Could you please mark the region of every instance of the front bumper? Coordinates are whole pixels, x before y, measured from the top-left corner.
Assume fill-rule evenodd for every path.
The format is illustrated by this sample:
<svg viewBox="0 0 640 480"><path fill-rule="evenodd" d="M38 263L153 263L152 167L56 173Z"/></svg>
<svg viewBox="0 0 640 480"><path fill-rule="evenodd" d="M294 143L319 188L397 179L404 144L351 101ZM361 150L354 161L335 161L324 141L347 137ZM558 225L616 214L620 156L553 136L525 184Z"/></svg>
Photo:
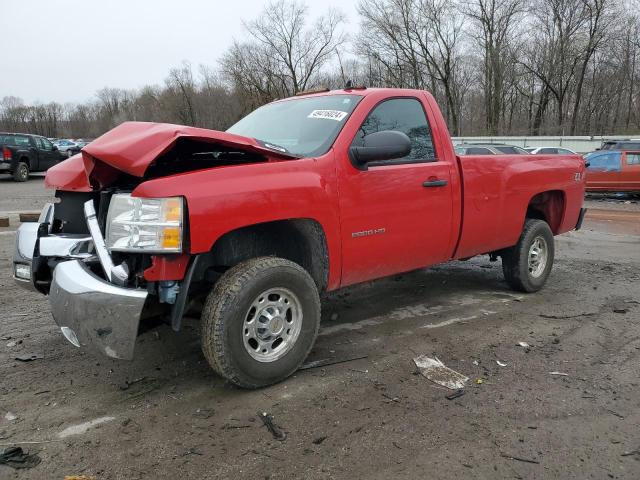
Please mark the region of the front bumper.
<svg viewBox="0 0 640 480"><path fill-rule="evenodd" d="M49 300L53 317L67 339L79 347L91 347L112 358L125 359L132 359L140 320L148 294L146 290L122 288L109 283L96 276L85 264L78 260L60 262L55 268L49 295Z"/></svg>
<svg viewBox="0 0 640 480"><path fill-rule="evenodd" d="M91 235L53 235L49 233L50 221L53 217L53 205L47 205L38 222L23 223L17 232L13 264L14 278L19 285L30 290L48 293L53 317L67 339L77 347L89 347L113 358L132 359L140 321L148 295L146 290L121 287L94 274L88 266L100 264L107 278L116 281L117 268L113 264L104 244L99 228L90 228ZM43 278L42 272L52 268L51 278ZM88 215L87 222L92 226L92 217Z"/></svg>

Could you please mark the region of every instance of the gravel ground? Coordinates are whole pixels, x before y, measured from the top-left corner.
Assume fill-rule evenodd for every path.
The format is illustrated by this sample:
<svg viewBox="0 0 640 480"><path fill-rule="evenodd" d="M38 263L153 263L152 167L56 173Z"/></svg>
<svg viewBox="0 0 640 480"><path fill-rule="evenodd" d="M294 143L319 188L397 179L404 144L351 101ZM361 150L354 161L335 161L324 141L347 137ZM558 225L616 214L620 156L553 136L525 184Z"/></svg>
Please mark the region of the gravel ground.
<svg viewBox="0 0 640 480"><path fill-rule="evenodd" d="M614 217L587 219L583 230L558 237L555 268L545 289L534 295L512 293L503 281L499 264L482 258L447 264L346 289L323 299L323 327L310 360L367 357L344 363L300 371L288 381L259 391L243 391L226 384L210 371L199 348L197 319L191 319L179 335L164 326L140 335L134 362L116 362L74 349L61 337L50 316L46 298L16 288L9 276L14 227L0 232L0 444L20 444L43 460L31 470L14 470L0 465L0 479L62 479L66 475L92 475L99 479L250 478L254 479L407 478L477 478L640 479L640 236L634 234L634 223ZM416 374L412 359L425 353L469 377L465 395L451 401L444 398L451 392ZM5 182L0 182L0 210L37 209L48 197L33 179L13 193L23 199L6 198ZM273 438L256 413L269 411L287 436L283 442ZM38 353L44 357L27 363L14 360L17 355ZM622 204L627 211L640 213L638 204ZM516 345L527 341L530 349Z"/></svg>

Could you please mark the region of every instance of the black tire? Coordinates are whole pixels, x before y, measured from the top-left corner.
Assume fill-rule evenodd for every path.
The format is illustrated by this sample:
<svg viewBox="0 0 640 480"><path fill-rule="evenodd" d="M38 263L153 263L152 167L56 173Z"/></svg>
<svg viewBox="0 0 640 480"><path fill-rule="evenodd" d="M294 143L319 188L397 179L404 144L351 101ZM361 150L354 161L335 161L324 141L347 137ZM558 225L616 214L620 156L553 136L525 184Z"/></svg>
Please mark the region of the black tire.
<svg viewBox="0 0 640 480"><path fill-rule="evenodd" d="M527 219L518 243L514 246L503 251L502 255L502 264L505 281L515 290L529 293L538 291L543 287L552 269L554 258L554 239L553 234L549 226L545 221L536 219ZM530 268L529 262L530 250L537 239L546 249L546 260L543 268Z"/></svg>
<svg viewBox="0 0 640 480"><path fill-rule="evenodd" d="M253 389L267 386L284 380L299 368L309 353L316 339L320 322L320 302L317 287L310 275L296 263L277 257L260 257L245 261L230 269L219 279L206 299L201 321L202 349L211 367L220 375L240 387ZM266 362L255 359L246 346L246 321L254 303L263 293L276 288L291 291L299 302L302 317L299 324L299 334L282 357Z"/></svg>
<svg viewBox="0 0 640 480"><path fill-rule="evenodd" d="M29 178L29 165L25 162L21 161L17 163L17 164L13 172L13 179L17 182L26 182Z"/></svg>

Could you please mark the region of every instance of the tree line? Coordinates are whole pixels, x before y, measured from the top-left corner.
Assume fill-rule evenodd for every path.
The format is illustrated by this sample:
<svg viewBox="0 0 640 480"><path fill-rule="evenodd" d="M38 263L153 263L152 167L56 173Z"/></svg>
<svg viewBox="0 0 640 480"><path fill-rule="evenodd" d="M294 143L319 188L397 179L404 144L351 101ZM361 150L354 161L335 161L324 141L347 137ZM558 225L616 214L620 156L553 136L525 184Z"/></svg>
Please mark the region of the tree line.
<svg viewBox="0 0 640 480"><path fill-rule="evenodd" d="M426 89L437 98L453 135L587 135L630 134L640 129L640 94L638 90L640 41L640 17L637 0L631 3L625 0L359 0L357 22L349 24L338 10L329 10L319 18L311 19L306 4L293 0L278 0L268 5L257 18L245 22L243 36L235 40L215 65L194 67L187 62L170 70L163 84L146 86L138 90L102 88L90 102L78 104L52 103L28 105L18 98L9 96L0 100L0 130L30 132L52 137L95 137L126 120L169 122L223 130L253 109L267 102L317 88L343 88L348 81L369 87L393 87Z"/></svg>

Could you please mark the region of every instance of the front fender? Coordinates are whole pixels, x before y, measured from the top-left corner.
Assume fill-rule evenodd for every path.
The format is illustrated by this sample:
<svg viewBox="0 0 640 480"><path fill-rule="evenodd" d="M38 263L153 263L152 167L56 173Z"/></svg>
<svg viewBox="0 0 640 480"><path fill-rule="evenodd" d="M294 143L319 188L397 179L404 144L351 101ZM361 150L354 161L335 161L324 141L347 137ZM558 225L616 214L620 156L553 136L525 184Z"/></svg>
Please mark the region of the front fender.
<svg viewBox="0 0 640 480"><path fill-rule="evenodd" d="M339 218L333 154L330 153L318 159L305 159L278 161L247 165L230 166L192 172L150 180L139 185L133 192L133 196L150 197L183 196L187 203L189 223L189 248L191 255L210 251L217 240L228 232L256 224L289 219L312 219L319 223L325 232L329 257L329 270L328 289L333 288L339 284L339 273L341 269L341 257L339 235Z"/></svg>

